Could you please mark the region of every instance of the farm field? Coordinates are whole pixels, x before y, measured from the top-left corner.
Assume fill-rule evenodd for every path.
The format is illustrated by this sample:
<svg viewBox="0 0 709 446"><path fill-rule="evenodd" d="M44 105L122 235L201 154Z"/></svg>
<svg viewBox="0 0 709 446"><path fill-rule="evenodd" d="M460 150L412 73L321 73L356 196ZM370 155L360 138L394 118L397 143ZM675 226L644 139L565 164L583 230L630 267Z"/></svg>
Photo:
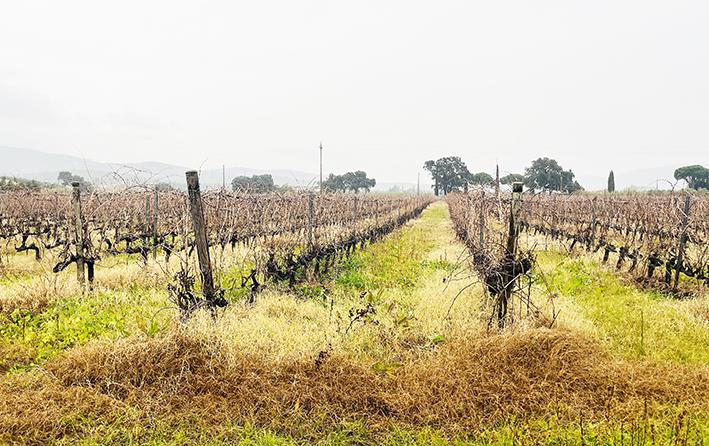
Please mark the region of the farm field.
<svg viewBox="0 0 709 446"><path fill-rule="evenodd" d="M187 230L165 235L183 217L171 207L175 220L155 223L154 230L124 227L131 234L148 234L129 242L109 232L96 212L84 258L97 261L90 292L78 282L73 267L52 271L67 255L46 253L36 261L32 250L16 251L21 233L4 246L0 301L0 442L22 444L388 444L614 444L622 445L709 443L709 295L701 278L707 249L704 241L688 243L687 259L700 267L694 277L682 277L679 289L693 295L676 298L649 283L639 284L632 273L603 258L609 250L569 249L570 239L532 230L544 226L545 218L521 212L528 227L519 234L519 251L533 250L535 263L520 284L520 301L512 294L504 328L492 319L496 308L480 265L480 246L461 238L461 203L406 198L339 202L345 210L326 214L340 204L313 209L302 196L288 208L262 208L258 221L273 224L267 237L220 232L218 202L206 200L205 210L214 234L228 233L223 244L208 242L215 267L215 287L228 304L209 309L179 304L205 287L200 281L194 291L172 281L185 262L198 272ZM504 245L505 221L485 214L484 246ZM308 205L315 216L310 223L269 209L297 209L294 215L306 216ZM616 249L629 244L599 230L598 239ZM647 239L642 242L660 258L670 250ZM703 229L704 202L688 227ZM309 252L328 252L328 246L340 247L330 262ZM160 240L155 259L144 240ZM571 220L554 225L573 234ZM113 249L99 241L99 232L111 238ZM510 203L501 212L490 207L483 212L510 214ZM478 214L465 215L464 221L481 222ZM478 234L479 228L465 227L466 234ZM278 222L293 221L286 231Z"/></svg>

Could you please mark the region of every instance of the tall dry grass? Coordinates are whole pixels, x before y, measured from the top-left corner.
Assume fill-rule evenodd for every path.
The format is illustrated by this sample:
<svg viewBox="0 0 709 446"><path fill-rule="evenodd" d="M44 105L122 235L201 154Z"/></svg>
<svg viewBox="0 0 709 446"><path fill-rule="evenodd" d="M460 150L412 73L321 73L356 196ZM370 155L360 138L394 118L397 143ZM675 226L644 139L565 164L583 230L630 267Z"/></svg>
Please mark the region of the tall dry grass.
<svg viewBox="0 0 709 446"><path fill-rule="evenodd" d="M31 392L50 392L53 406L59 398L78 411L84 406L74 398L95 400L101 403L92 411L127 406L143 417L177 422L194 417L212 425L229 422L251 422L287 432L299 424L317 421L319 427L336 425L343 420L363 420L374 430L402 424L440 428L452 435L479 431L513 417L523 419L555 415L571 421L581 416L588 420L612 417L617 420L631 420L647 415L646 408L681 407L694 413L709 412L709 367L621 361L610 359L595 342L569 331L540 329L452 340L432 350L403 356L400 363L386 371L334 354L276 362L251 354L225 359L223 349L216 344L208 344L182 331L161 338L94 343L68 352L45 366L49 376ZM21 427L37 434L57 431L63 411L45 413L32 397L22 401L6 381L0 388L3 398L10 398L13 403L0 409L0 432L17 432L19 418L24 419Z"/></svg>

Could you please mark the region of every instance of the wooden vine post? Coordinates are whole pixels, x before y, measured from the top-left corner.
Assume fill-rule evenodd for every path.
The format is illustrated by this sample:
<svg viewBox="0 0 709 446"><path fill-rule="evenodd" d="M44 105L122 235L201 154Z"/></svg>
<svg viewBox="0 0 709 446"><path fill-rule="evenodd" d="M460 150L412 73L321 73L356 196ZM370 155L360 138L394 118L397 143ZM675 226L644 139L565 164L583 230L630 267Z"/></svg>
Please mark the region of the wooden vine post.
<svg viewBox="0 0 709 446"><path fill-rule="evenodd" d="M154 262L157 258L158 236L158 227L157 229L158 221L158 187L156 186L154 190L153 216L152 223L152 234L153 238L152 255Z"/></svg>
<svg viewBox="0 0 709 446"><path fill-rule="evenodd" d="M686 194L685 199L682 220L680 237L677 257L675 267L675 273L673 287L673 292L677 290L678 285L683 262L687 239L687 230L691 199L690 195Z"/></svg>
<svg viewBox="0 0 709 446"><path fill-rule="evenodd" d="M596 209L597 197L593 197L592 202L592 220L590 237L590 241L588 247L588 251L592 252L595 248L596 231L597 221Z"/></svg>
<svg viewBox="0 0 709 446"><path fill-rule="evenodd" d="M307 246L309 250L313 250L314 232L314 196L313 192L308 194L307 215L306 232L307 242Z"/></svg>
<svg viewBox="0 0 709 446"><path fill-rule="evenodd" d="M72 185L73 191L72 198L72 202L74 210L75 226L74 224L75 236L75 245L77 272L77 279L83 290L85 280L84 257L84 247L83 226L81 204L81 197L80 182L73 182Z"/></svg>
<svg viewBox="0 0 709 446"><path fill-rule="evenodd" d="M211 303L216 299L210 259L206 224L204 216L198 174L196 171L187 171L186 176L191 217L195 234L195 241L200 269L203 295L207 301Z"/></svg>
<svg viewBox="0 0 709 446"><path fill-rule="evenodd" d="M500 182L499 169L499 165L496 165L495 189L495 197L497 209L497 217L499 223L502 219L502 211L500 191Z"/></svg>
<svg viewBox="0 0 709 446"><path fill-rule="evenodd" d="M484 249L485 239L485 197L485 192L483 189L481 192L480 204L479 221L479 243L480 249Z"/></svg>
<svg viewBox="0 0 709 446"><path fill-rule="evenodd" d="M508 234L506 250L507 255L512 258L515 258L517 253L519 229L519 215L521 211L521 206L522 182L514 182L513 187L512 200L510 212Z"/></svg>
<svg viewBox="0 0 709 446"><path fill-rule="evenodd" d="M504 276L504 288L500 296L498 306L498 325L503 329L508 312L508 304L518 281L517 266L517 255L519 228L519 215L521 211L521 196L524 185L520 182L514 182L513 185L512 199L510 211L508 233L505 256L505 262L507 265Z"/></svg>

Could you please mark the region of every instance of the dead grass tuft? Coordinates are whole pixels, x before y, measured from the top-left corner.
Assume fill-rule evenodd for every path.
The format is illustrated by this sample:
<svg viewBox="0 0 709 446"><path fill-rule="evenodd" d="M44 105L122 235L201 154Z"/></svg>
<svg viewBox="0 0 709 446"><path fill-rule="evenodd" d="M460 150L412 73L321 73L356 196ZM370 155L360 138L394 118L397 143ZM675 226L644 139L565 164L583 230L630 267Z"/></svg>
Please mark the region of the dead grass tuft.
<svg viewBox="0 0 709 446"><path fill-rule="evenodd" d="M30 363L36 356L36 352L31 348L27 346L3 342L0 342L0 374L4 373L18 365Z"/></svg>
<svg viewBox="0 0 709 446"><path fill-rule="evenodd" d="M373 427L400 424L436 426L450 432L477 431L513 417L524 419L553 414L576 419L582 414L585 419L609 417L639 418L647 406L678 405L692 410L705 411L709 410L709 370L706 366L668 365L613 361L593 342L571 332L558 330L536 329L523 332L449 341L434 351L407 358L395 366L369 367L333 354L305 360L273 362L245 355L236 361L232 354L227 362L219 351L180 332L156 339L94 343L67 353L48 364L47 368L68 389L89 387L160 419L175 420L195 415L206 423L215 425L229 421L252 421L265 426L288 430L288 423L306 417L334 424L344 420L365 420Z"/></svg>
<svg viewBox="0 0 709 446"><path fill-rule="evenodd" d="M4 377L0 384L0 443L5 444L15 443L22 444L46 444L47 440L74 434L83 430L82 422L91 419L101 419L101 423L109 423L125 415L125 407L121 402L101 394L94 389L77 386L66 387L47 376L35 376L29 379L25 376Z"/></svg>
<svg viewBox="0 0 709 446"><path fill-rule="evenodd" d="M49 276L39 275L28 280L20 280L13 284L0 287L0 314L11 314L14 310L29 311L36 313L43 311L56 300L68 297L80 293L80 289L76 283L61 279L57 276Z"/></svg>

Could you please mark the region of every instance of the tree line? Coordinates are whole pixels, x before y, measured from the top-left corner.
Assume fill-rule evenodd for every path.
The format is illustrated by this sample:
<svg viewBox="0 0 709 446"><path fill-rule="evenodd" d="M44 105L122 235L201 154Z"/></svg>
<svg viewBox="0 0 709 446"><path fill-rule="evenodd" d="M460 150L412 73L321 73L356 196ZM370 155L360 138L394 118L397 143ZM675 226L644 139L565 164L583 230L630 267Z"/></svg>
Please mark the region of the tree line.
<svg viewBox="0 0 709 446"><path fill-rule="evenodd" d="M450 156L433 160L429 160L424 163L424 169L430 173L434 183L432 187L435 195L443 195L458 191L467 191L470 186L494 186L497 180L485 172L471 173L465 163L460 157ZM564 170L556 160L545 157L534 160L530 166L526 168L524 174L512 173L499 178L500 184L511 184L515 182L522 182L530 191L546 191L575 192L583 189L575 179L574 173L570 170Z"/></svg>
<svg viewBox="0 0 709 446"><path fill-rule="evenodd" d="M556 160L546 157L533 160L531 165L525 169L523 174L517 173L511 173L499 178L499 184L506 185L521 181L530 192L555 192L571 193L584 190L582 186L578 183L572 170L565 170ZM462 159L457 156L450 156L426 161L423 166L430 174L434 182L432 186L435 195L445 195L452 192L467 191L470 186L495 186L498 180L485 172L472 173ZM682 180L686 182L688 187L692 189L709 189L709 170L700 165L692 165L678 168L674 173L674 178L678 181ZM609 173L606 188L607 192L615 192L615 175L612 169Z"/></svg>
<svg viewBox="0 0 709 446"><path fill-rule="evenodd" d="M359 170L352 172L347 172L343 174L331 174L323 181L322 186L323 191L330 192L346 192L350 191L356 193L362 191L369 192L376 184L376 180L372 178L368 178L366 172ZM276 186L270 173L261 175L245 176L238 176L233 179L231 183L233 191L238 191L254 193L264 193L290 189L286 186Z"/></svg>
<svg viewBox="0 0 709 446"><path fill-rule="evenodd" d="M564 169L556 160L546 157L536 159L521 173L510 173L501 177L496 174L495 178L486 172L472 173L462 159L456 155L425 161L423 168L429 172L434 182L432 188L435 195L443 195L458 191L467 191L470 186L495 186L498 180L501 185L509 185L515 182L521 182L531 191L572 193L584 189L576 180L573 171ZM328 192L369 192L376 184L376 180L368 177L366 172L359 170L342 174L331 174L322 182L322 190ZM263 193L290 190L290 186L277 186L270 174L234 177L231 182L231 190L252 193ZM701 165L691 165L678 168L674 172L675 181L685 181L689 189L709 189L709 170ZM2 176L0 180L0 190L37 190L56 187L56 185L22 178ZM56 178L60 186L69 186L73 183L78 183L83 191L90 191L93 185L81 176L63 170ZM615 192L615 175L612 169L608 175L606 192ZM159 183L154 186L161 191L175 190L169 183Z"/></svg>

